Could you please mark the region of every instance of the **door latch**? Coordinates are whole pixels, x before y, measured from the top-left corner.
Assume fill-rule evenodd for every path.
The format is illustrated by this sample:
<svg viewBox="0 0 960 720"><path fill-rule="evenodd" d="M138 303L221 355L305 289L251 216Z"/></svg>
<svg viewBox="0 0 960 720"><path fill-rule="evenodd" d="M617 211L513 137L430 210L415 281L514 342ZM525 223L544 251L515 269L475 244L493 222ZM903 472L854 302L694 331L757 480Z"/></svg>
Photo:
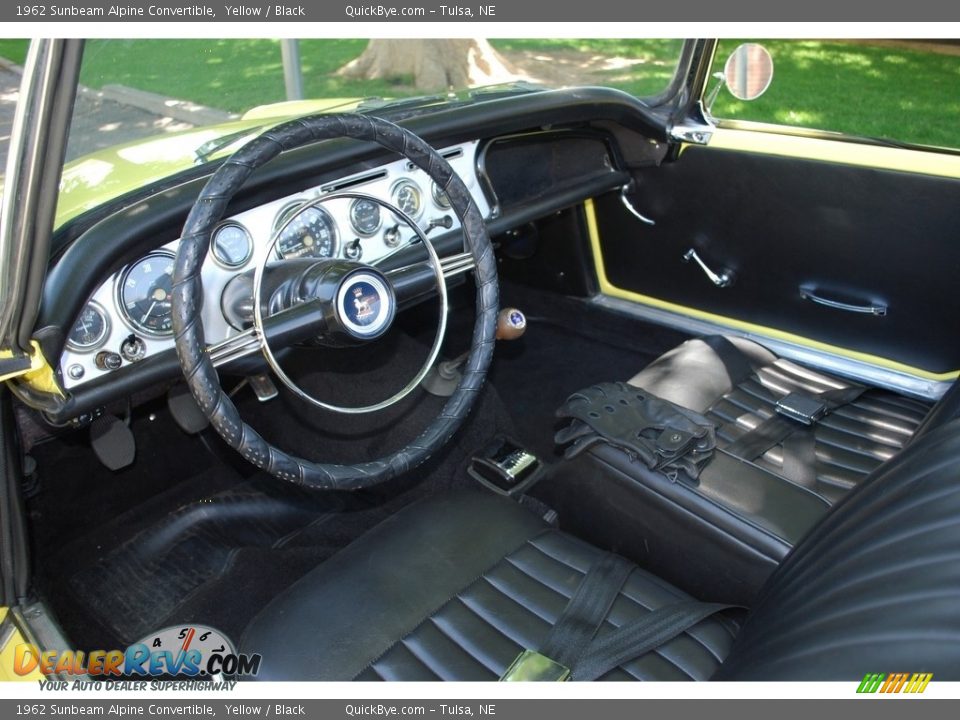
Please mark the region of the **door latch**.
<svg viewBox="0 0 960 720"><path fill-rule="evenodd" d="M689 248L682 258L684 262L688 262L692 260L697 263L712 283L721 288L730 287L734 282L735 276L732 270L724 269L719 273L711 269L699 256L694 248Z"/></svg>

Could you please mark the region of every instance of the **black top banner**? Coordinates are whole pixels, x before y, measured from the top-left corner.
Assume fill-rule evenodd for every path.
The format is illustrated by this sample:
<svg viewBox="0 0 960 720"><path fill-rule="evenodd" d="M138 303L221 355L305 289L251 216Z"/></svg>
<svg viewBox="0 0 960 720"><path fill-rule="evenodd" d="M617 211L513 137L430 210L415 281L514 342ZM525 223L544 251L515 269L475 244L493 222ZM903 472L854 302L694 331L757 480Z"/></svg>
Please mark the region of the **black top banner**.
<svg viewBox="0 0 960 720"><path fill-rule="evenodd" d="M914 0L909 3L891 0L874 0L870 3L832 0L806 0L801 3L772 3L767 0L727 0L719 1L687 0L681 3L613 0L496 0L448 4L427 0L375 0L368 2L341 0L304 0L280 3L250 1L225 3L190 0L128 0L124 2L107 2L99 0L65 0L54 2L4 3L0 10L0 22L246 22L458 22L504 23L509 22L814 22L937 22L939 31L946 30L939 24L960 20L960 3L944 4L942 0ZM901 34L904 28L898 25L891 34Z"/></svg>

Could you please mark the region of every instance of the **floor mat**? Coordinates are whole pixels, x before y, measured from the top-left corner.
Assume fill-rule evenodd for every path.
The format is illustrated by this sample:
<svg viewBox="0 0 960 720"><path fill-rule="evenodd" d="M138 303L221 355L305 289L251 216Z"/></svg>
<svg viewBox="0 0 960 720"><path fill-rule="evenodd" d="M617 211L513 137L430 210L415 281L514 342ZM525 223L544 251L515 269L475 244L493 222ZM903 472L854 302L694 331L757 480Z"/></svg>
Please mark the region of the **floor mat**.
<svg viewBox="0 0 960 720"><path fill-rule="evenodd" d="M113 474L99 465L80 432L33 449L38 465L42 490L29 501L38 586L77 649L120 647L164 626L190 621L215 626L236 641L251 618L278 593L374 525L421 497L473 482L464 471L469 458L495 434L511 435L548 460L553 459L554 411L570 393L592 382L629 377L657 355L679 343L684 336L604 311L582 300L545 295L504 284L503 304L522 308L531 321L524 339L498 343L489 382L464 426L450 442L421 467L389 483L357 493L308 493L257 472L209 430L199 436L185 436L174 424L163 402L139 409L131 425L138 442L138 458L132 467ZM289 451L311 459L346 463L386 455L411 441L441 409L445 401L418 391L388 412L371 418L323 415L283 390L279 399L263 405L245 388L234 397L241 413L261 434ZM307 350L289 357L292 371L305 387L325 399L366 402L383 397L416 372L433 335L426 321L423 335L398 332L382 340L377 352ZM459 354L468 343L472 314L453 310L446 356Z"/></svg>
<svg viewBox="0 0 960 720"><path fill-rule="evenodd" d="M251 470L244 462L226 462L198 449L202 443L177 431L164 436L166 455L190 454L197 473L166 478L167 488L153 474L170 468L166 463L138 465L137 472L110 473L87 458L79 446L64 454L62 447L38 459L45 476L44 492L32 500L34 543L44 549L38 569L41 590L72 642L81 650L125 646L162 627L187 622L212 625L237 641L247 623L272 597L367 530L418 498L471 482L464 471L468 458L496 432L512 433L508 416L493 388L485 390L464 427L439 453L408 475L367 491L354 493L308 492ZM81 475L91 497L83 501L87 515L70 524L65 521L66 510L56 505L56 475L65 486L78 480L62 463L73 460L90 472ZM153 495L125 492L133 504L123 512L103 513L91 499L124 489L115 483L136 481L137 475ZM298 452L297 442L317 442L318 435L302 428L287 431L287 447ZM62 538L60 528L48 526L47 517L77 528L68 543L42 540L50 532ZM364 437L360 445L391 444L402 432L393 427L389 433ZM405 416L416 426L430 410L410 410ZM164 427L173 422L158 409L155 422ZM281 432L285 421L279 414L270 430ZM235 459L227 447L225 458Z"/></svg>

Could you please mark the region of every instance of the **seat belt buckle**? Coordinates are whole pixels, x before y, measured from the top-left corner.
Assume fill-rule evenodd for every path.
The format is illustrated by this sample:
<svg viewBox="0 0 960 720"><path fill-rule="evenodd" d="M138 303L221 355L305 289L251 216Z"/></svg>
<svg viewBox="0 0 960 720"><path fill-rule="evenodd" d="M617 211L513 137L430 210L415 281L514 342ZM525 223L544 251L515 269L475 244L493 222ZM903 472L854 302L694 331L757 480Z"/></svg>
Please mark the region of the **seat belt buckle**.
<svg viewBox="0 0 960 720"><path fill-rule="evenodd" d="M527 649L520 654L507 669L500 678L500 682L513 682L536 681L556 682L569 681L571 673L570 669L563 665L538 652Z"/></svg>
<svg viewBox="0 0 960 720"><path fill-rule="evenodd" d="M800 392L792 392L780 399L776 405L776 412L786 417L806 425L811 426L821 419L827 414L829 407L826 401Z"/></svg>

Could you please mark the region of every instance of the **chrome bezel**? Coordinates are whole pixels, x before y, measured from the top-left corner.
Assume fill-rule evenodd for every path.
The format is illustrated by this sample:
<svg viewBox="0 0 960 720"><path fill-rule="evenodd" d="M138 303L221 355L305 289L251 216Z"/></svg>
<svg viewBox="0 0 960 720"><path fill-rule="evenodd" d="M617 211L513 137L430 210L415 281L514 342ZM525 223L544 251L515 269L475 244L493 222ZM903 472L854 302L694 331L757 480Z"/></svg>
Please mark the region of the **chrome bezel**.
<svg viewBox="0 0 960 720"><path fill-rule="evenodd" d="M402 187L410 187L415 191L418 197L418 210L414 213L407 213L408 216L414 219L418 219L424 212L424 194L422 189L414 180L407 178L402 178L393 183L390 189L390 197L391 201L394 205L402 210L396 196Z"/></svg>
<svg viewBox="0 0 960 720"><path fill-rule="evenodd" d="M299 199L286 205L277 213L273 226L273 252L277 258L283 260L288 259L281 251L280 235L285 231L294 217L302 212L306 212L311 209L315 209L322 213L329 220L329 224L332 231L332 251L329 258L340 257L340 237L339 226L334 216L327 210L306 199Z"/></svg>
<svg viewBox="0 0 960 720"><path fill-rule="evenodd" d="M240 223L235 221L228 221L219 225L214 231L211 239L210 248L210 255L217 264L224 268L232 270L242 267L249 262L252 257L254 249L254 245L252 237L248 229ZM218 252L217 240L220 233L228 227L235 227L241 230L246 239L247 245L246 252L242 261L232 263L221 257Z"/></svg>
<svg viewBox="0 0 960 720"><path fill-rule="evenodd" d="M380 204L372 203L364 198L356 198L350 202L348 210L348 216L351 227L356 233L362 237L371 237L377 233L383 225L383 215ZM370 230L363 230L359 225L354 216L356 206L364 202L370 203L376 206L378 214L376 226Z"/></svg>
<svg viewBox="0 0 960 720"><path fill-rule="evenodd" d="M110 334L112 327L110 318L105 309L97 302L91 299L84 307L80 315L89 308L94 309L100 316L103 322L103 329L101 333L95 341L88 345L80 345L70 340L74 328L79 318L76 319L69 332L66 343L66 347L73 352L82 353L86 353L98 349L103 345Z"/></svg>
<svg viewBox="0 0 960 720"><path fill-rule="evenodd" d="M157 331L146 327L131 317L123 298L123 288L132 269L151 258L160 257L175 260L175 253L168 250L156 250L136 260L125 267L120 274L115 285L115 301L121 318L126 325L136 332L155 338L169 338L173 336L173 330L165 331Z"/></svg>
<svg viewBox="0 0 960 720"><path fill-rule="evenodd" d="M434 203L437 207L443 210L448 210L452 207L446 194L435 181L432 181L431 186L431 196Z"/></svg>

